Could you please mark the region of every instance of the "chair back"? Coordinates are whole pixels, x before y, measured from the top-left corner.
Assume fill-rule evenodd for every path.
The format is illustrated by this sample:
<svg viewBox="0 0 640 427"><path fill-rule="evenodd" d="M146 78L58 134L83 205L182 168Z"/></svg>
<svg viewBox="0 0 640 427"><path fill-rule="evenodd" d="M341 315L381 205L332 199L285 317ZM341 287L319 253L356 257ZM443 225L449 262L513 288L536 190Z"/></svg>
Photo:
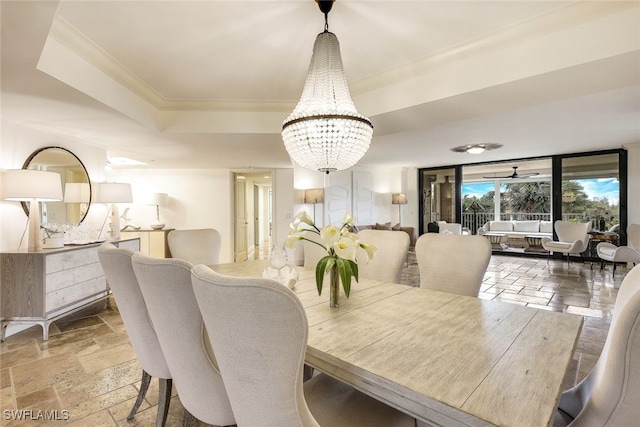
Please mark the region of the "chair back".
<svg viewBox="0 0 640 427"><path fill-rule="evenodd" d="M627 227L627 245L640 252L640 224L629 224Z"/></svg>
<svg viewBox="0 0 640 427"><path fill-rule="evenodd" d="M131 260L134 252L130 250L117 247L109 243L104 243L98 249L98 255L108 283L114 297L131 343L137 358L143 370L153 377L165 379L170 379L171 375L157 336L148 314L146 305L133 269Z"/></svg>
<svg viewBox="0 0 640 427"><path fill-rule="evenodd" d="M395 231L364 229L357 233L358 239L362 242L375 245L378 249L375 255L370 261L364 250L358 248L356 256L358 267L359 277L374 279L391 282L399 282L403 266L406 259L410 243L410 239L407 233L400 231Z"/></svg>
<svg viewBox="0 0 640 427"><path fill-rule="evenodd" d="M448 223L445 221L438 221L439 233L461 235L462 233L462 225L458 223Z"/></svg>
<svg viewBox="0 0 640 427"><path fill-rule="evenodd" d="M184 260L194 265L199 264L212 265L216 265L220 263L221 242L221 234L215 229L208 228L206 229L172 230L168 233L167 237L169 249L172 257Z"/></svg>
<svg viewBox="0 0 640 427"><path fill-rule="evenodd" d="M133 256L132 265L147 305L148 311L170 370L182 404L196 418L208 424L221 425L230 425L235 424L233 413L209 342L191 284L191 264L181 259L154 258L138 253Z"/></svg>
<svg viewBox="0 0 640 427"><path fill-rule="evenodd" d="M558 237L558 241L571 243L577 241L583 242L583 249L578 251L581 252L585 249L589 239L589 232L591 228L591 222L579 223L574 223L558 220L553 224Z"/></svg>
<svg viewBox="0 0 640 427"><path fill-rule="evenodd" d="M490 260L492 249L491 244L487 238L482 236L451 235L445 234L427 233L420 236L416 243L416 256L418 264L420 279L420 287L457 294L478 297L480 287Z"/></svg>
<svg viewBox="0 0 640 427"><path fill-rule="evenodd" d="M304 233L304 238L312 241L304 240L303 239L304 262L304 269L315 269L317 264L319 260L328 254L327 251L322 245L321 239L319 235L310 231ZM313 242L319 243L319 245Z"/></svg>
<svg viewBox="0 0 640 427"><path fill-rule="evenodd" d="M637 425L639 413L638 402L640 402L640 266L635 266L625 277L617 295L610 326L603 350L598 361L590 373L575 387L562 394L560 406L563 410L576 417L571 426L603 425L620 426Z"/></svg>
<svg viewBox="0 0 640 427"><path fill-rule="evenodd" d="M192 282L196 298L212 343L214 343L216 356L238 426L318 426L308 408L303 393L303 367L308 336L308 323L303 307L296 295L288 288L272 280L222 276L202 264L192 268Z"/></svg>

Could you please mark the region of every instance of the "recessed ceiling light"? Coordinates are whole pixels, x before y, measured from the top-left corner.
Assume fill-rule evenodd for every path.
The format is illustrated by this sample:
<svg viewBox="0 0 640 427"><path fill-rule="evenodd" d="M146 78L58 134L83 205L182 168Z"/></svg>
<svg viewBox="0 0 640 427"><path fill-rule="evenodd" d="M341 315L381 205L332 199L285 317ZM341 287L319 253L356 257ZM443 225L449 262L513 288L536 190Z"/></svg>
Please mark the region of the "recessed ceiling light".
<svg viewBox="0 0 640 427"><path fill-rule="evenodd" d="M464 145L452 148L451 151L456 152L462 153L479 154L487 150L493 150L502 147L502 144L488 143L484 143L480 144Z"/></svg>

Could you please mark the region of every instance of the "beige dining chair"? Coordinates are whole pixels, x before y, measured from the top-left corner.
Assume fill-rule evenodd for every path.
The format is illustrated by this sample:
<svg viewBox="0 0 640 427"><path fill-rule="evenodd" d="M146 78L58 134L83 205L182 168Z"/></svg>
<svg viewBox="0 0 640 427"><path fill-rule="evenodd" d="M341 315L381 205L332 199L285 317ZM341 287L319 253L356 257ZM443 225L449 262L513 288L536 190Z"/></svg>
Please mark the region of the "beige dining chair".
<svg viewBox="0 0 640 427"><path fill-rule="evenodd" d="M570 255L575 254L579 254L584 261L583 253L589 246L590 235L588 233L591 228L591 222L579 223L574 223L558 220L554 224L554 229L559 240L554 240L549 237L543 237L541 243L544 249L548 251L549 255L553 252L558 252L567 256L567 265L570 261Z"/></svg>
<svg viewBox="0 0 640 427"><path fill-rule="evenodd" d="M126 420L132 420L144 399L152 377L158 377L160 393L156 418L156 426L165 426L171 397L172 385L172 377L157 336L148 314L147 308L132 266L131 260L134 252L130 250L117 247L109 243L104 243L98 249L98 256L127 332L138 361L142 367L142 380L137 399Z"/></svg>
<svg viewBox="0 0 640 427"><path fill-rule="evenodd" d="M626 275L619 289L612 315L609 331L601 354L596 364L587 376L578 384L561 395L554 426L569 426L573 427L594 426L637 426L640 418L640 266L636 266Z"/></svg>
<svg viewBox="0 0 640 427"><path fill-rule="evenodd" d="M235 424L235 419L216 362L191 285L191 264L183 260L177 259L154 258L138 253L133 256L132 264L146 303L150 318L153 323L181 402L185 409L185 424L193 423L192 417L209 424L223 426Z"/></svg>
<svg viewBox="0 0 640 427"><path fill-rule="evenodd" d="M204 229L195 229L173 230L168 233L167 240L171 257L181 259L194 264L216 265L220 263L221 243L221 234L216 230L209 227Z"/></svg>
<svg viewBox="0 0 640 427"><path fill-rule="evenodd" d="M319 234L309 231L304 232L304 238L309 240L303 240L304 265L303 263L304 269L315 269L317 264L319 260L328 254L327 250L323 247Z"/></svg>
<svg viewBox="0 0 640 427"><path fill-rule="evenodd" d="M620 262L636 264L640 263L640 224L630 224L627 228L628 246L617 246L611 243L606 242L602 242L597 245L596 250L598 257L602 260L601 265L601 271L604 267L606 261L613 262L612 275L615 275L616 267L616 263Z"/></svg>
<svg viewBox="0 0 640 427"><path fill-rule="evenodd" d="M375 245L377 250L373 258L368 261L368 256L364 250L358 249L356 256L358 267L359 277L374 279L391 282L399 282L403 266L407 256L410 244L410 238L408 234L403 232L381 230L365 229L357 233L358 239L363 242Z"/></svg>
<svg viewBox="0 0 640 427"><path fill-rule="evenodd" d="M292 290L272 280L223 276L200 264L192 269L193 289L216 355L224 382L238 426L322 426L333 427L416 426L414 419L322 373L318 373L308 380L302 381L308 334L307 316L301 302Z"/></svg>
<svg viewBox="0 0 640 427"><path fill-rule="evenodd" d="M491 257L492 248L489 240L482 236L453 235L438 233L425 233L418 238L415 249L420 279L420 287L457 294L477 297Z"/></svg>

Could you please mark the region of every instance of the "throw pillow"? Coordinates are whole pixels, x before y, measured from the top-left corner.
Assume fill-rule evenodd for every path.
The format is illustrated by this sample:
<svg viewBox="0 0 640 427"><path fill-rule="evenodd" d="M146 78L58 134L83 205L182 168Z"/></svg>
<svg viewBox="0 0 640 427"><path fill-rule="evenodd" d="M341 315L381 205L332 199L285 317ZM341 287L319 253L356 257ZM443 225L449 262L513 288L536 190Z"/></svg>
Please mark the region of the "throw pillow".
<svg viewBox="0 0 640 427"><path fill-rule="evenodd" d="M400 223L398 223L392 226L392 230L399 231L397 230L401 230L401 228Z"/></svg>
<svg viewBox="0 0 640 427"><path fill-rule="evenodd" d="M391 224L392 223L388 222L384 224L376 223L376 225L375 229L380 230L391 230Z"/></svg>

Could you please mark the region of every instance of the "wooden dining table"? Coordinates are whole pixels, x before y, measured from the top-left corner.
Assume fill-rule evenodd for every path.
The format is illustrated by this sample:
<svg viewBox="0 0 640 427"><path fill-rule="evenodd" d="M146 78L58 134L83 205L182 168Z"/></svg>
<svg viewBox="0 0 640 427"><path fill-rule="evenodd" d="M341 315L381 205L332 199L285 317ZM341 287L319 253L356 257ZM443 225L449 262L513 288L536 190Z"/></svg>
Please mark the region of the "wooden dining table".
<svg viewBox="0 0 640 427"><path fill-rule="evenodd" d="M298 267L299 280L293 289L305 308L309 326L306 363L430 425L455 426L547 426L552 424L565 375L571 363L583 323L581 316L530 308L515 304L463 296L416 287L362 278L352 284L350 298L341 295L339 308L329 308L328 286L319 297L315 284L314 271ZM235 276L259 277L267 265L265 261L247 261L213 266L220 273Z"/></svg>

